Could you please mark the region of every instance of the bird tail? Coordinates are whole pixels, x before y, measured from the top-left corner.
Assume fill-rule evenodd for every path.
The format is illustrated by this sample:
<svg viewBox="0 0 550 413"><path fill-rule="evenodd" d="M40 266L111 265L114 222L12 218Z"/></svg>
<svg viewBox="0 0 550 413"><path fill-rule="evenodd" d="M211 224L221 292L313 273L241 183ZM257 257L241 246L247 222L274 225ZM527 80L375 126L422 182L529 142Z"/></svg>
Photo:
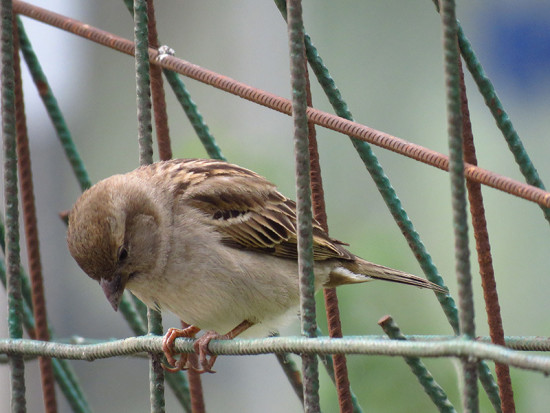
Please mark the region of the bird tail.
<svg viewBox="0 0 550 413"><path fill-rule="evenodd" d="M341 261L341 265L333 269L330 274L329 279L324 286L328 288L346 284L361 283L376 280L381 280L416 286L422 288L430 289L440 293L448 294L448 290L423 278L397 270L387 267L369 262L358 257L351 261Z"/></svg>

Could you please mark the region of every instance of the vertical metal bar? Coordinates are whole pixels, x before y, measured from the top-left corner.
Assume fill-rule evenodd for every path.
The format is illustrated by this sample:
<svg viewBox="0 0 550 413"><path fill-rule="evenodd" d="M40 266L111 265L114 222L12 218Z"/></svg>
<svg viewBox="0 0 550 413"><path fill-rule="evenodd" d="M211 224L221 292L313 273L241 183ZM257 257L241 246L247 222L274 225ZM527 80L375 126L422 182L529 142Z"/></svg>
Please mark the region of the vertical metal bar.
<svg viewBox="0 0 550 413"><path fill-rule="evenodd" d="M20 48L34 83L47 111L75 175L82 190L89 188L91 183L84 165L77 150L57 102L25 31L22 23L19 18L16 18ZM86 399L74 372L66 360L52 360L54 373L61 389L74 411L88 412L89 408ZM25 277L23 277L23 288L25 285Z"/></svg>
<svg viewBox="0 0 550 413"><path fill-rule="evenodd" d="M121 302L119 308L124 316L128 324L136 335L143 335L147 334L147 330L145 324L147 321L147 307L138 299L132 295L132 300L125 297ZM164 377L165 378L185 412L192 412L189 386L186 377L182 371L170 374Z"/></svg>
<svg viewBox="0 0 550 413"><path fill-rule="evenodd" d="M47 319L47 315L40 254L37 222L30 152L26 122L25 110L17 34L17 28L14 24L14 58L15 92L16 130L16 142L24 226L30 277L31 278L33 311L35 322L36 339L44 341L50 341ZM55 382L51 357L40 357L39 361L42 383L44 410L48 413L55 413L57 409L55 390Z"/></svg>
<svg viewBox="0 0 550 413"><path fill-rule="evenodd" d="M153 162L152 136L151 101L148 52L148 25L146 0L134 0L134 20L135 24L134 28L136 79L139 155L140 165L146 165ZM151 354L150 367L150 386L151 412L160 413L165 411L164 390L164 375L159 354ZM148 334L162 335L162 319L160 313L148 308Z"/></svg>
<svg viewBox="0 0 550 413"><path fill-rule="evenodd" d="M203 390L201 377L199 372L194 369L188 369L187 373L189 388L191 399L191 409L192 413L205 413L206 409L205 406ZM189 361L190 365L198 365L198 355L192 352L189 356ZM180 321L183 329L191 326L183 321Z"/></svg>
<svg viewBox="0 0 550 413"><path fill-rule="evenodd" d="M176 397L186 412L192 411L188 382L183 372L178 372L166 376L166 380L173 391ZM122 303L127 310L127 312L122 311L128 322L136 334L145 334L145 328L141 329L139 317L141 317L146 319L148 311L143 303L134 296L134 306L132 306L129 300L123 298ZM134 16L133 0L124 0L124 2L132 16ZM145 314L145 318L142 314L142 310ZM162 335L162 325L160 329ZM123 310L122 305L120 310ZM143 306L146 309L143 311Z"/></svg>
<svg viewBox="0 0 550 413"><path fill-rule="evenodd" d="M298 247L298 260L300 277L301 323L302 334L308 337L315 337L316 327L314 289L313 254L312 221L312 211L309 169L308 124L306 113L307 105L305 71L304 39L301 0L288 0L288 24L292 96L294 127L294 140L296 163L297 211ZM316 355L303 355L304 407L305 412L320 412L319 393L318 364Z"/></svg>
<svg viewBox="0 0 550 413"><path fill-rule="evenodd" d="M140 165L146 165L153 163L152 134L151 99L150 86L149 67L148 44L148 30L147 7L146 0L134 0L134 18L135 24L134 31L135 53L136 81L137 107L138 128L139 158Z"/></svg>
<svg viewBox="0 0 550 413"><path fill-rule="evenodd" d="M313 122L308 122L308 132L310 163L310 175L312 196L313 210L314 217L320 224L324 230L328 233L328 222L325 205L324 194L315 126ZM350 413L354 411L354 406L352 400L346 358L346 354L335 354L332 359L333 363L335 382L340 410L341 413ZM330 337L339 338L343 336L339 310L337 293L335 288L325 288L323 291L329 333ZM307 104L309 107L313 107L309 76L306 59L304 59L306 84Z"/></svg>
<svg viewBox="0 0 550 413"><path fill-rule="evenodd" d="M480 91L484 97L487 105L489 106L497 122L498 126L505 135L505 138L508 140L506 133L511 133L510 139L519 139L495 92L492 84L485 74L467 39L464 34L459 22L455 21L458 29L457 35L461 53ZM499 393L499 389L486 362L482 360L478 364L478 370L479 378L490 401L493 407L497 413L501 413L501 401ZM432 0L438 13L440 13L440 7L439 0ZM550 220L550 209L543 208L546 219ZM522 160L530 162L529 158L526 157ZM534 169L531 163L528 167ZM515 153L515 157L521 154ZM520 141L521 149L523 148Z"/></svg>
<svg viewBox="0 0 550 413"><path fill-rule="evenodd" d="M325 368L327 373L334 384L336 384L336 380L334 368L334 364L333 359L331 355L325 354L327 355L317 355ZM363 411L361 407L358 402L357 398L350 385L350 395L354 413L362 413ZM320 330L316 333L320 336L322 335Z"/></svg>
<svg viewBox="0 0 550 413"><path fill-rule="evenodd" d="M163 69L163 72L175 95L187 116L191 124L204 147L211 158L217 159L226 160L216 142L197 107L179 76L179 74L169 70ZM123 0L129 10L133 14L133 0ZM160 159L166 159L163 155L163 149L159 147L159 153Z"/></svg>
<svg viewBox="0 0 550 413"><path fill-rule="evenodd" d="M482 285L491 341L496 344L505 346L504 332L493 265L482 192L480 184L469 180L466 183L475 238ZM463 124L463 148L465 161L473 165L477 165L477 159L468 105L468 101L461 62L459 60L461 101ZM516 412L509 366L503 363L495 363L495 369L501 402L502 412L507 413Z"/></svg>
<svg viewBox="0 0 550 413"><path fill-rule="evenodd" d="M150 367L150 388L151 410L152 413L165 413L164 383L164 371L162 367L160 354L151 354ZM156 311L152 309L148 309L148 334L162 335L162 320L160 312Z"/></svg>
<svg viewBox="0 0 550 413"><path fill-rule="evenodd" d="M444 287L444 283L430 255L402 205L396 193L372 149L368 143L351 137L352 143L361 158L383 198L388 208L429 280ZM353 116L317 50L306 33L304 37L307 57L312 69L336 114L341 117L353 121ZM458 333L458 315L455 303L450 295L437 294L438 299L454 331ZM286 9L284 5L284 0L274 0L277 6L286 19Z"/></svg>
<svg viewBox="0 0 550 413"><path fill-rule="evenodd" d="M172 158L172 154L165 97L163 85L162 72L161 68L156 65L150 65L151 86L151 90L153 101L153 106L159 156L160 160L167 160ZM147 0L148 28L148 34L149 46L156 49L159 48L158 38L153 0Z"/></svg>
<svg viewBox="0 0 550 413"><path fill-rule="evenodd" d="M151 89L153 100L154 115L159 153L160 160L167 160L172 158L171 141L169 131L168 120L161 67L155 65L150 65ZM191 409L193 413L205 413L205 406L201 378L200 374L193 369L189 369L188 376L189 391L191 399ZM147 0L148 34L149 47L159 48L158 38L153 0ZM136 308L139 308L139 300L135 299ZM189 357L198 357L194 354ZM168 384L174 384L170 380ZM180 393L176 390L176 394Z"/></svg>
<svg viewBox="0 0 550 413"><path fill-rule="evenodd" d="M188 369L188 379L191 397L192 413L205 413L206 409L204 400L202 384L200 373L193 369ZM189 355L190 363L195 363L191 365L198 365L198 355L193 353Z"/></svg>
<svg viewBox="0 0 550 413"><path fill-rule="evenodd" d="M4 165L4 187L6 227L6 249L8 308L8 332L10 338L17 339L22 337L22 295L21 290L20 267L19 226L17 175L16 130L14 84L14 65L13 16L11 0L2 0L0 4L1 34L1 92L2 114L2 130ZM10 355L9 359L11 388L11 410L18 413L26 411L24 367L23 357L19 355Z"/></svg>
<svg viewBox="0 0 550 413"><path fill-rule="evenodd" d="M443 34L444 60L447 95L448 129L449 139L449 169L451 181L453 216L455 239L455 248L456 270L459 292L459 318L460 332L465 339L473 339L475 335L473 293L469 257L466 190L465 185L462 134L462 124L460 90L460 78L458 65L460 56L458 48L457 32L458 32L454 0L441 0L441 13ZM479 412L477 381L477 360L462 359L464 379L463 402L465 412Z"/></svg>
<svg viewBox="0 0 550 413"><path fill-rule="evenodd" d="M57 359L52 360L55 377L61 389L73 411L77 413L90 413L90 409L74 372L66 360ZM31 300L30 293L27 298L23 292L22 315L22 320L27 333L31 339L35 339L34 318L30 306ZM0 217L0 245L3 253L5 254L5 231L1 215ZM0 281L7 290L6 275L6 271L3 260L0 260ZM26 278L25 271L20 271L23 286Z"/></svg>

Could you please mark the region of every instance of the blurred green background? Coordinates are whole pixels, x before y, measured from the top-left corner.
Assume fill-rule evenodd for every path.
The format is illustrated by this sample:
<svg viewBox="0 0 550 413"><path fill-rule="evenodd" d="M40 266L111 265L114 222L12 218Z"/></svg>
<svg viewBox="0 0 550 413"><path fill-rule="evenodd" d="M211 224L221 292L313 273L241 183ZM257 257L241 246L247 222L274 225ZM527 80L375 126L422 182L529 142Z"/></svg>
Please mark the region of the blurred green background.
<svg viewBox="0 0 550 413"><path fill-rule="evenodd" d="M327 65L357 121L437 151L448 153L440 22L431 1L331 1L304 1L305 27ZM25 18L28 33L50 80L93 182L138 166L134 63L129 57ZM549 182L550 76L550 7L540 2L467 1L459 3L458 14L464 29L499 94L543 181ZM290 97L288 50L285 23L271 1L162 1L155 2L160 41L176 50L176 56L251 85L285 97ZM78 335L97 338L132 336L121 315L113 312L97 285L83 274L66 251L64 226L56 215L71 206L80 193L30 79L25 77L25 87L49 317L59 337ZM549 335L547 293L549 286L548 224L535 205L488 188L483 189L503 319L506 335ZM331 236L351 243L351 250L365 259L421 275L421 271L348 138L327 130L317 129ZM292 119L198 83L183 78L228 160L266 175L288 196L294 197ZM446 173L378 148L374 150L452 293L456 297L449 177ZM339 288L344 335L383 334L375 322L382 316L390 313L406 334L452 334L433 293L383 282ZM216 374L203 376L207 409L212 412L299 412L301 407L273 356L219 358ZM366 412L436 412L401 358L350 356L349 361L351 384ZM73 362L94 411L149 411L147 362L129 357L89 362ZM467 81L473 127L480 166L516 179L523 180L502 137L469 77ZM127 38L133 38L132 21L122 2L56 1L37 4ZM550 401L547 378L540 374L511 369L518 411L546 412ZM170 90L166 90L174 157L206 157L205 153ZM453 360L426 360L427 365L460 411L457 371ZM42 411L37 362L29 362L26 372L29 411ZM477 334L488 335L476 259L472 253ZM321 399L324 412L338 411L335 390L323 371L321 377ZM8 368L0 365L0 412L9 410ZM313 82L314 107L332 112L319 87ZM0 336L7 337L5 295L0 295ZM319 293L318 322L326 332L322 297ZM171 393L167 390L167 412L180 410ZM299 332L297 321L281 333L296 336ZM173 316L165 315L164 328L178 325ZM482 411L491 411L486 397L481 390ZM60 412L70 409L60 394Z"/></svg>

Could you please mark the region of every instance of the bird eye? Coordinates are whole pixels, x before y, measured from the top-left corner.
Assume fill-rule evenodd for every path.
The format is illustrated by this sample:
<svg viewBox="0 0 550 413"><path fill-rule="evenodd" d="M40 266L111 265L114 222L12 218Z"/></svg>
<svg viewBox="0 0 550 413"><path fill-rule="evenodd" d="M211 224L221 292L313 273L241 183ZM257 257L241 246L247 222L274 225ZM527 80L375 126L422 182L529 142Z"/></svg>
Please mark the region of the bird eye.
<svg viewBox="0 0 550 413"><path fill-rule="evenodd" d="M121 262L122 262L127 259L128 255L128 252L126 247L125 246L121 246L118 250L118 261Z"/></svg>

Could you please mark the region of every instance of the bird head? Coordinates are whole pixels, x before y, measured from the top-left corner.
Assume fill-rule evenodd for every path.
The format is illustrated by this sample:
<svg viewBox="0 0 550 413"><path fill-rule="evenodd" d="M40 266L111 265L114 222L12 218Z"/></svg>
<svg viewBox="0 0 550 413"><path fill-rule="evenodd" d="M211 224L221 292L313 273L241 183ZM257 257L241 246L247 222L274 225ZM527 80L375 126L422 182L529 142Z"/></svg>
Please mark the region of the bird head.
<svg viewBox="0 0 550 413"><path fill-rule="evenodd" d="M158 209L149 193L139 183L131 182L123 175L115 175L98 183L82 194L75 204L69 215L69 223L67 235L67 242L70 253L85 273L100 284L109 302L115 311L118 309L124 290L134 278L151 274L156 266L159 255L160 234Z"/></svg>

